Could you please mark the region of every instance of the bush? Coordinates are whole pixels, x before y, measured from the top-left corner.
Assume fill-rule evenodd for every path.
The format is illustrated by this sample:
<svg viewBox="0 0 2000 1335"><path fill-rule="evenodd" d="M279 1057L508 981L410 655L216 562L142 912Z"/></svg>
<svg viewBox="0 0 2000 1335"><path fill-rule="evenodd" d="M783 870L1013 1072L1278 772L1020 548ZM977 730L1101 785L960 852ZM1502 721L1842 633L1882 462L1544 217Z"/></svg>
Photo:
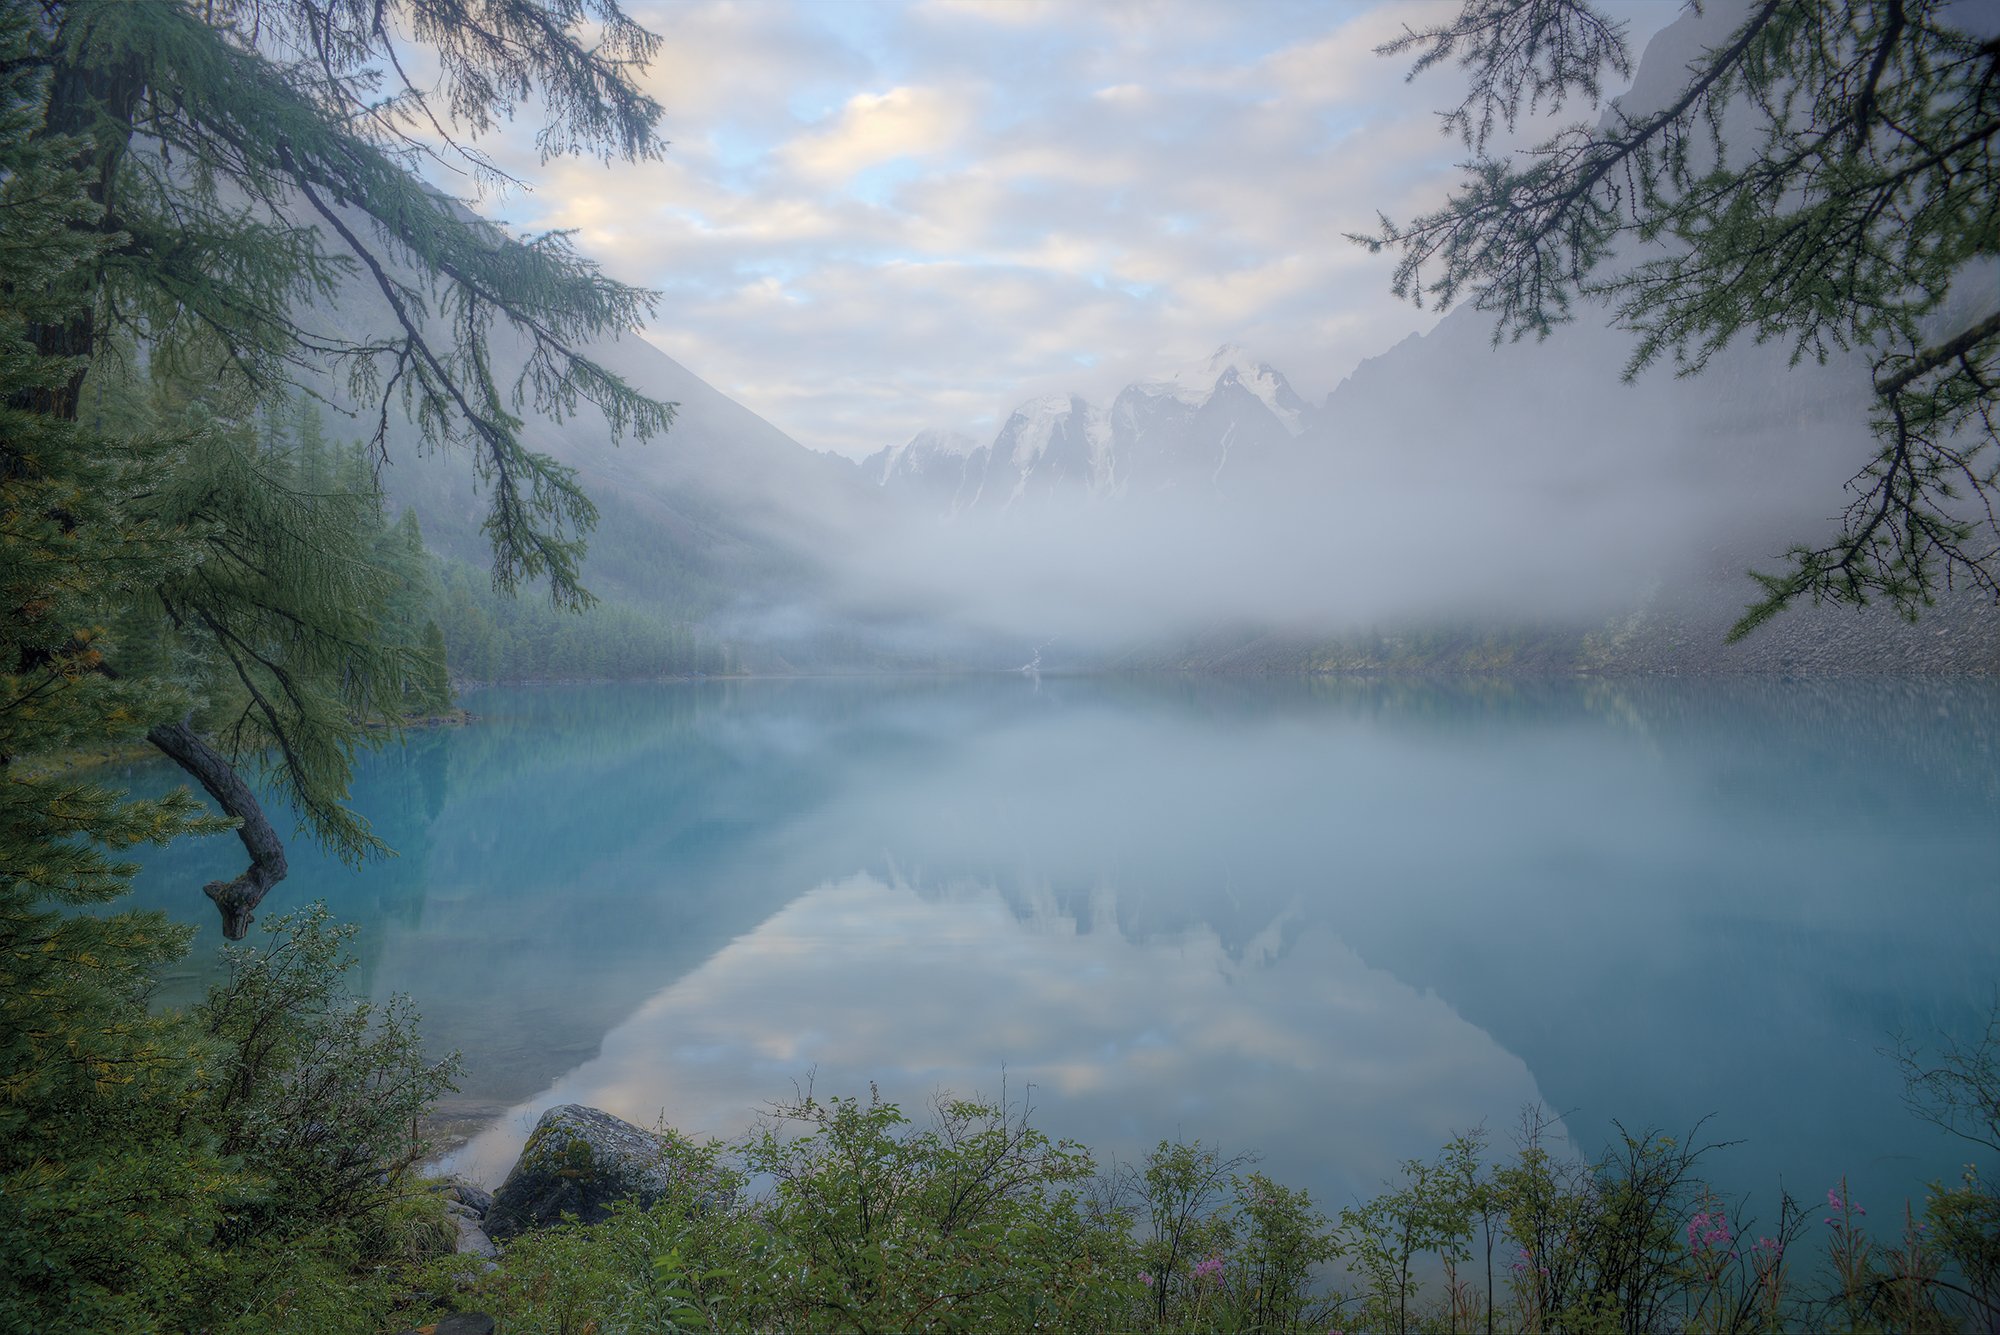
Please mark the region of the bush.
<svg viewBox="0 0 2000 1335"><path fill-rule="evenodd" d="M382 1328L405 1288L400 1274L413 1258L452 1244L440 1203L417 1189L409 1171L421 1148L414 1127L432 1099L449 1087L455 1065L422 1059L413 1016L403 1001L376 1010L341 987L352 933L316 908L268 923L266 947L231 947L229 976L190 1012L157 1014L148 1009L147 967L180 952L185 938L149 915L58 919L48 939L80 943L73 960L39 974L38 1068L11 1061L0 1138L0 1330L371 1332Z"/></svg>
<svg viewBox="0 0 2000 1335"><path fill-rule="evenodd" d="M1566 1151L1548 1114L1530 1109L1510 1149L1490 1157L1482 1133L1455 1136L1434 1159L1406 1162L1400 1181L1329 1222L1310 1199L1206 1145L1163 1142L1141 1163L1100 1175L1084 1147L1048 1138L1008 1103L940 1098L922 1128L871 1090L868 1099L797 1097L738 1145L673 1143L670 1158L684 1167L673 1189L649 1210L625 1204L599 1226L574 1224L522 1237L477 1293L511 1335L697 1331L1116 1331L1286 1333L1340 1329L1407 1332L1599 1332L1952 1331L1993 1327L2000 1260L2000 1204L1974 1171L1955 1187L1933 1186L1921 1220L1910 1210L1893 1244L1872 1237L1865 1209L1838 1183L1820 1212L1784 1196L1766 1234L1699 1177L1710 1143L1651 1132L1626 1133L1596 1161ZM1978 1054L1959 1053L1950 1070L1979 1072Z"/></svg>
<svg viewBox="0 0 2000 1335"><path fill-rule="evenodd" d="M1313 1292L1317 1268L1334 1254L1332 1234L1308 1199L1200 1145L1162 1144L1142 1168L1101 1178L1083 1147L1049 1138L1009 1104L942 1097L922 1128L871 1091L869 1099L800 1097L773 1110L766 1124L737 1146L674 1144L685 1185L643 1211L627 1203L599 1225L568 1224L518 1240L478 1295L511 1335L684 1331L889 1331L1322 1330L1340 1301ZM744 1194L752 1181L768 1184L758 1197Z"/></svg>

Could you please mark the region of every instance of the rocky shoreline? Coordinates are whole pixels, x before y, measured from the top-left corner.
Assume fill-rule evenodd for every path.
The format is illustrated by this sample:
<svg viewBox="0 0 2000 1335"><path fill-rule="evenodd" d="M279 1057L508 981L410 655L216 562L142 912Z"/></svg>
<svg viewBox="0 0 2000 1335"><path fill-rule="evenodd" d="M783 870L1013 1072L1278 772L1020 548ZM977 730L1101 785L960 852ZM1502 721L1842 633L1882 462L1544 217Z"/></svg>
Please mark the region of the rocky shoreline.
<svg viewBox="0 0 2000 1335"><path fill-rule="evenodd" d="M586 1224L602 1222L623 1200L647 1207L673 1187L686 1185L692 1168L677 1152L673 1138L643 1129L599 1109L564 1103L543 1112L500 1188L491 1192L455 1174L438 1179L431 1186L444 1197L444 1209L457 1228L456 1254L474 1259L481 1273L497 1269L502 1246L521 1235L572 1218ZM491 1335L495 1324L490 1314L458 1312L423 1330L431 1335ZM398 1335L424 1335L414 1328ZM725 1196L716 1194L717 1205L727 1204Z"/></svg>

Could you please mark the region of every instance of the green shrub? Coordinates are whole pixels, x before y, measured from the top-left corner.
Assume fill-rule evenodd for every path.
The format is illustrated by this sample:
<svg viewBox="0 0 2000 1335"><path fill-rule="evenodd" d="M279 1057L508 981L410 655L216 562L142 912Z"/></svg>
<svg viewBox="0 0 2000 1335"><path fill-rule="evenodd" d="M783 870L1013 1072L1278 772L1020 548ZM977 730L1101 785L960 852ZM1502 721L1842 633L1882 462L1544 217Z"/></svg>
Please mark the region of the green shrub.
<svg viewBox="0 0 2000 1335"><path fill-rule="evenodd" d="M938 1101L929 1126L916 1130L900 1109L871 1093L870 1100L804 1098L775 1110L774 1120L746 1144L743 1157L750 1172L770 1178L774 1190L751 1216L766 1235L763 1274L781 1281L757 1297L789 1329L951 1330L1100 1328L1130 1276L1124 1239L1092 1219L1077 1191L1096 1172L1093 1160L1079 1145L1052 1140L1003 1106L949 1098Z"/></svg>
<svg viewBox="0 0 2000 1335"><path fill-rule="evenodd" d="M521 1238L480 1294L513 1335L693 1330L875 1331L1102 1330L1126 1325L1138 1295L1129 1237L1084 1201L1078 1190L1096 1170L1080 1146L1052 1140L1002 1105L941 1099L928 1125L918 1129L894 1103L805 1097L774 1110L770 1123L728 1153L742 1168L728 1166L722 1146L676 1143L672 1157L685 1168L668 1194L645 1211L626 1204L599 1226L568 1225ZM752 1177L770 1184L755 1200L741 1194Z"/></svg>
<svg viewBox="0 0 2000 1335"><path fill-rule="evenodd" d="M420 1056L414 1017L401 1000L377 1009L341 987L351 933L317 907L267 923L265 947L231 947L229 976L189 1013L155 1013L148 1008L147 970L185 942L150 915L60 919L39 929L74 951L69 962L38 974L42 1005L32 1034L36 1065L10 1059L6 1103L0 1106L0 1330L371 1332L382 1328L407 1287L400 1274L414 1259L451 1246L455 1235L438 1202L417 1188L409 1172L421 1149L414 1126L456 1068Z"/></svg>

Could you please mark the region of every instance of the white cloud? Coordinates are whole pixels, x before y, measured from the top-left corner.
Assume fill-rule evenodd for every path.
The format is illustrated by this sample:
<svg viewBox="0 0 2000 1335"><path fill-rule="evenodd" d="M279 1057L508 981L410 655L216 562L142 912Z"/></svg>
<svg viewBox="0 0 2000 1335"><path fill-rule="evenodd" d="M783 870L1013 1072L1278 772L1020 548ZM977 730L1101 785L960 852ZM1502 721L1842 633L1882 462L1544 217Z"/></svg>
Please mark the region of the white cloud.
<svg viewBox="0 0 2000 1335"><path fill-rule="evenodd" d="M1266 96L1307 103L1359 101L1391 92L1403 79L1404 64L1377 56L1374 49L1409 29L1437 22L1439 6L1406 3L1385 5L1360 12L1326 32L1275 51L1254 66L1232 74L1263 91Z"/></svg>
<svg viewBox="0 0 2000 1335"><path fill-rule="evenodd" d="M1226 340L1245 342L1313 396L1433 317L1388 296L1388 257L1369 257L1341 234L1372 229L1377 208L1402 218L1443 198L1460 149L1437 133L1433 108L1452 99L1456 75L1440 70L1413 86L1371 49L1428 6L970 4L933 0L904 7L752 4L635 5L665 43L646 85L666 108L667 160L605 172L594 164L536 163L524 139L495 149L538 187L493 206L521 228L568 227L611 274L667 294L649 338L809 446L862 455L931 424L988 433L1025 394L1069 389L1104 398L1129 380ZM1672 17L1672 5L1626 7L1654 27Z"/></svg>
<svg viewBox="0 0 2000 1335"><path fill-rule="evenodd" d="M843 181L861 170L899 158L930 156L955 144L970 120L970 110L960 97L932 88L896 87L880 94L858 93L848 99L831 123L789 143L777 154L781 160L810 177L827 181Z"/></svg>
<svg viewBox="0 0 2000 1335"><path fill-rule="evenodd" d="M971 18L990 23L1009 25L1025 25L1052 22L1062 18L1064 8L1055 0L923 0L917 8L933 16L951 18Z"/></svg>

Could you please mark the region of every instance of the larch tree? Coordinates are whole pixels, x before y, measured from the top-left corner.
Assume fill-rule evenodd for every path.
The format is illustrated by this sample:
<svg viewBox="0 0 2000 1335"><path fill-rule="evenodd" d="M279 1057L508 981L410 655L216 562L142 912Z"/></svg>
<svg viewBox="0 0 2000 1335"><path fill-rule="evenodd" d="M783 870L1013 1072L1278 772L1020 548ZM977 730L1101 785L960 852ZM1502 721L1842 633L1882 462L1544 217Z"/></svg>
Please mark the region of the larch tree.
<svg viewBox="0 0 2000 1335"><path fill-rule="evenodd" d="M122 954L106 947L104 922L53 914L47 905L102 903L124 892L126 871L112 851L214 826L185 792L154 802L130 801L73 775L24 772L14 763L25 755L101 744L141 732L144 719L186 704L164 679L103 672L100 619L109 601L189 562L184 545L120 503L135 489L145 447L102 440L72 421L22 407L22 401L59 391L78 369L72 361L40 354L28 332L66 311L50 293L93 264L115 240L88 229L95 214L72 162L74 143L32 135L46 76L33 59L34 33L17 12L0 12L0 274L0 497L0 778L0 1051L8 1081L64 1078L58 1054L39 1050L40 1061L18 1060L59 1028L48 983L89 958ZM164 951L133 944L131 973L85 992L119 993ZM68 1055L80 1067L111 1058L86 1050ZM17 1088L0 1083L0 1107L20 1102Z"/></svg>
<svg viewBox="0 0 2000 1335"><path fill-rule="evenodd" d="M153 915L74 913L66 909L108 903L124 892L130 870L119 851L216 827L185 790L156 801L133 801L77 775L22 770L23 755L113 742L143 733L145 719L186 704L163 677L113 676L102 671L101 618L108 602L187 560L186 548L119 503L135 488L145 446L98 438L78 423L22 405L62 390L79 366L38 352L29 330L69 314L60 294L117 241L89 226L96 218L71 141L34 135L47 85L33 27L21 10L0 7L0 1329L130 1328L119 1305L64 1304L63 1321L50 1320L48 1293L87 1287L116 1267L128 1270L158 1242L146 1206L184 1193L202 1166L197 1149L182 1154L189 1164L134 1181L131 1125L111 1121L94 1141L73 1131L105 1088L146 1091L170 1102L185 1065L172 1027L143 1006L151 972L182 950L185 936ZM102 1221L114 1250L94 1257L51 1240L80 1233L79 1218Z"/></svg>
<svg viewBox="0 0 2000 1335"><path fill-rule="evenodd" d="M1729 633L1735 640L1799 600L1858 605L1882 598L1911 618L1958 582L2000 598L2000 437L2000 285L2000 45L1989 6L1945 0L1749 0L1732 30L1688 64L1667 96L1646 105L1601 104L1605 75L1632 72L1623 29L1586 0L1466 0L1450 22L1406 32L1380 51L1415 55L1414 74L1453 61L1470 73L1469 92L1443 119L1471 153L1464 178L1440 210L1353 240L1398 251L1396 294L1443 307L1464 296L1496 319L1495 339L1545 335L1584 299L1608 303L1637 340L1627 377L1665 356L1684 374L1697 373L1739 337L1790 343L1796 360L1857 350L1869 363L1875 457L1858 461L1837 534L1791 546L1778 573L1752 573L1762 592ZM1495 131L1579 99L1601 113L1516 156L1492 151Z"/></svg>
<svg viewBox="0 0 2000 1335"><path fill-rule="evenodd" d="M377 577L350 560L334 512L259 456L252 428L263 403L331 385L361 409L378 459L398 418L413 421L425 446L469 449L484 481L495 585L542 579L559 605L586 605L578 564L595 512L569 469L522 443L528 414L560 420L589 406L617 433L647 438L668 428L673 408L640 395L584 351L591 339L631 328L653 308L651 294L606 279L559 234L512 238L421 181L427 163L493 184L507 176L479 147L481 137L524 110L541 116L540 153L634 160L659 154L658 107L635 80L659 40L604 0L7 0L24 24L16 64L41 80L41 112L9 125L18 150L58 164L78 185L62 227L71 263L9 273L10 287L40 285L21 328L41 367L10 390L10 411L66 429L76 424L120 349L153 380L199 385L140 467L124 507L190 552L139 591L233 683L230 715L214 727L193 727L190 710L154 720L146 736L197 780L235 822L250 861L240 876L205 886L233 940L286 868L284 846L241 771L261 765L317 837L341 854L358 857L377 845L344 800L363 720L397 716L413 664L370 632ZM0 472L30 478L53 467L12 435L0 442ZM375 328L314 317L334 304L377 312ZM94 676L118 678L117 645L89 660ZM414 52L433 73L421 82L408 73Z"/></svg>

